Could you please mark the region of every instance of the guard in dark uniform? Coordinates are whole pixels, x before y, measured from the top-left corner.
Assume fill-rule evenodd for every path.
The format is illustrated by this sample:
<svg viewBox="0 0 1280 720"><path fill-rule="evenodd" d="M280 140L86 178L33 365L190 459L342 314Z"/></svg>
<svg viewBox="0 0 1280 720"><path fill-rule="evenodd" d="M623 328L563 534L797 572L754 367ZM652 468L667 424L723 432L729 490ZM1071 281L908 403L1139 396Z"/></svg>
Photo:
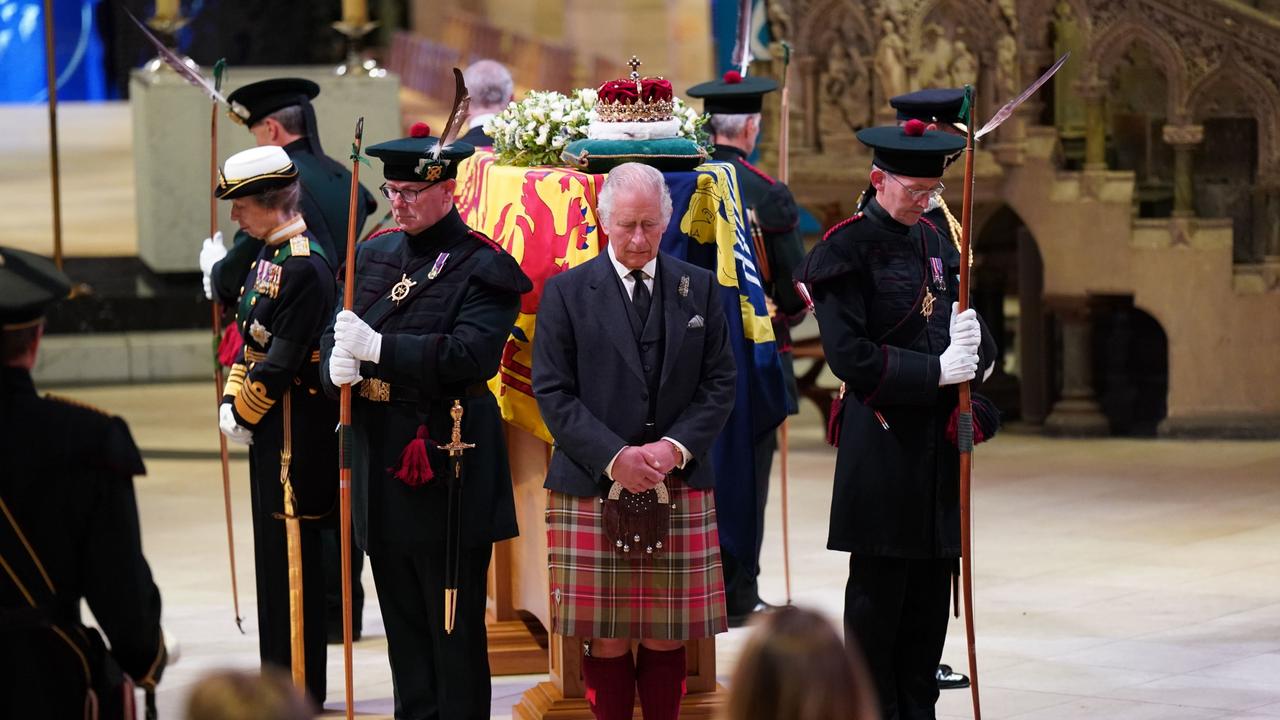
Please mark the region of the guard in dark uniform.
<svg viewBox="0 0 1280 720"><path fill-rule="evenodd" d="M734 165L743 203L756 244L757 253L786 384L789 415L798 413L798 392L793 366L790 328L803 319L807 306L794 288L793 274L805 254L798 230L799 212L790 189L750 163L747 157L754 151L760 131L762 97L778 87L773 79L752 76L744 77L732 70L721 80L702 83L687 90L689 96L704 98L704 111L709 113L715 149L711 158ZM759 438L755 450L756 518L757 535L753 554L743 556L722 545L729 626L740 626L751 613L770 608L758 595L759 560L764 536L764 519L773 460L778 442L776 431Z"/></svg>
<svg viewBox="0 0 1280 720"><path fill-rule="evenodd" d="M0 718L81 718L95 704L100 718L133 718L133 684L153 692L167 659L160 623L161 599L143 552L132 477L146 472L125 420L71 401L37 394L31 376L47 307L67 296L72 283L48 259L20 250L0 248L0 443L0 557L5 572L0 573ZM81 623L81 599L86 600L102 632Z"/></svg>
<svg viewBox="0 0 1280 720"><path fill-rule="evenodd" d="M341 311L322 339L327 390L336 397L340 384L353 383L353 515L356 540L370 558L387 635L397 718L488 719L491 693L485 624L486 578L493 543L517 535L513 495L501 415L486 382L497 373L500 357L519 310L520 296L533 287L514 259L485 236L465 226L452 203L458 162L474 153L473 147L459 141L432 155L438 142L420 122L410 137L374 145L367 153L384 161L384 186L399 228L375 235L357 248L354 311ZM456 402L462 407L461 440L476 447L464 453L462 478L455 478L452 461L437 446L451 441L451 408ZM445 585L457 587L456 619L451 633L445 631ZM460 493L461 514L451 521L448 509L452 490Z"/></svg>
<svg viewBox="0 0 1280 720"><path fill-rule="evenodd" d="M964 147L962 138L925 129L925 124L914 119L902 126L860 130L858 139L875 150L870 179L877 192L862 212L830 229L801 265L796 278L810 287L828 364L842 382L842 398L832 413L833 438L838 444L828 548L851 553L844 617L847 639L860 645L869 660L885 719L933 718L939 690L935 675L945 638L954 567L960 551L959 453L946 431L958 404L958 383L979 382L995 356L994 342L972 309L952 317L958 289L959 255L939 227L921 217L937 193L947 157Z"/></svg>
<svg viewBox="0 0 1280 720"><path fill-rule="evenodd" d="M968 111L965 105L965 90L961 88L935 88L921 90L890 98L890 104L897 112L899 126L912 119L920 120L926 124L926 129L957 135L963 138L968 131L966 122ZM945 200L941 196L931 197L929 207L924 216L947 237L959 253L962 232L960 221L951 211ZM969 677L954 670L951 665L943 663L938 666L936 677L940 689L960 689L969 687ZM948 158L947 167L963 154L958 152ZM864 201L874 194L874 188L869 187Z"/></svg>
<svg viewBox="0 0 1280 720"><path fill-rule="evenodd" d="M319 707L326 697L325 577L322 562L322 529L335 527L338 460L336 436L337 405L322 392L319 374L319 337L331 314L337 287L324 251L298 212L298 172L282 148L263 145L235 154L226 161L215 195L233 201L232 216L251 237L261 238L261 250L246 275L237 306L236 324L245 340L240 359L229 373L220 410L220 426L230 440L249 445L260 656L263 663L290 669L292 660L289 585L290 564L286 540L285 476L289 481L295 504L291 511L300 524L306 690Z"/></svg>
<svg viewBox="0 0 1280 720"><path fill-rule="evenodd" d="M300 210L309 232L325 253L325 258L335 270L345 256L351 174L349 167L323 154L312 101L319 93L319 86L312 81L299 78L277 78L252 83L239 88L228 96L228 101L245 107L249 113L248 119L229 113L234 122L245 124L259 146L274 145L283 147L297 169L301 188ZM220 237L207 240L200 256L200 264L205 277L206 295L212 299L215 291L220 303L234 308L248 268L261 252L262 240L237 231L231 251L224 248ZM330 642L341 642L342 632L340 569L340 546L335 530L323 532L327 606L326 622ZM364 595L360 581L364 556L357 552L351 556L351 578L354 640L360 639ZM361 185L357 194L356 227L360 233L368 215L376 209L376 199Z"/></svg>

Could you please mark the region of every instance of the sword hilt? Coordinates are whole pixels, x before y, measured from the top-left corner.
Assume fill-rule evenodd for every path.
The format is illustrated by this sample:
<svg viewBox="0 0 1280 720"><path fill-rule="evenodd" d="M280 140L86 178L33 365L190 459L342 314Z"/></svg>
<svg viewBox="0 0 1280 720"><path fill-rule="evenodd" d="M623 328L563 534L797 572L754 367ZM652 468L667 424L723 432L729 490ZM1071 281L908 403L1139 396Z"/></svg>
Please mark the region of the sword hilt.
<svg viewBox="0 0 1280 720"><path fill-rule="evenodd" d="M438 449L447 451L451 457L461 457L464 451L475 448L475 444L462 442L461 424L464 412L460 399L454 399L453 404L450 410L450 415L453 420L450 443L439 445Z"/></svg>

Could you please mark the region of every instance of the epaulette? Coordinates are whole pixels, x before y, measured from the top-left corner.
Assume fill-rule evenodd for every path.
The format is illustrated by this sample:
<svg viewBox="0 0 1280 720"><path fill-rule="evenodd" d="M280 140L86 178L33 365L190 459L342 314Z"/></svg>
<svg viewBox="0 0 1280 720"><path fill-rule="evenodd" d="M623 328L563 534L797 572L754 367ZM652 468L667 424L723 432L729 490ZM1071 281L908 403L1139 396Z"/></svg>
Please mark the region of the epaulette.
<svg viewBox="0 0 1280 720"><path fill-rule="evenodd" d="M823 241L827 240L831 235L842 228L859 220L863 217L863 212L858 212L852 216L838 223L827 230L823 237Z"/></svg>
<svg viewBox="0 0 1280 720"><path fill-rule="evenodd" d="M92 405L70 398L49 393L45 393L44 399L66 405L90 411L98 415L108 418L115 417L112 413Z"/></svg>
<svg viewBox="0 0 1280 720"><path fill-rule="evenodd" d="M745 168L757 175L771 185L775 184L777 181L761 170L753 165L744 158L739 158L739 160Z"/></svg>
<svg viewBox="0 0 1280 720"><path fill-rule="evenodd" d="M297 235L289 239L291 256L296 257L308 257L311 253L310 242L306 236L302 235Z"/></svg>
<svg viewBox="0 0 1280 720"><path fill-rule="evenodd" d="M373 239L390 233L403 231L403 227L388 227L377 231L365 238L366 242Z"/></svg>

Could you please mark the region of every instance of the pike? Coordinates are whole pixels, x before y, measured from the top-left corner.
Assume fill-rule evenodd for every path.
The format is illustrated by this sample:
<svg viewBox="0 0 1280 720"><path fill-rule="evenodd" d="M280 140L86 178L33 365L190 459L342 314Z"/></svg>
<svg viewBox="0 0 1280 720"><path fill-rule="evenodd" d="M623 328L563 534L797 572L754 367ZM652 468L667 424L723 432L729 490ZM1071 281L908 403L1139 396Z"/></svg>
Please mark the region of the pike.
<svg viewBox="0 0 1280 720"><path fill-rule="evenodd" d="M351 574L351 529L352 519L351 496L352 464L352 406L351 383L340 386L339 454L340 458L340 515L339 522L342 588L343 640L346 717L350 720L354 718L352 645L353 639L353 626L351 584L345 581ZM351 156L352 172L349 195L349 211L346 246L343 300L343 309L351 311L353 307L355 276L355 251L357 228L357 208L364 119L362 115L356 122Z"/></svg>
<svg viewBox="0 0 1280 720"><path fill-rule="evenodd" d="M789 418L784 417L780 430L780 467L783 552L783 562L786 604L791 606L792 598L789 542L789 514L788 510L789 482ZM789 93L788 78L791 50L790 44L784 40L780 42L782 55L778 160L779 181L785 184L789 182Z"/></svg>
<svg viewBox="0 0 1280 720"><path fill-rule="evenodd" d="M961 573L972 704L975 720L981 720L979 681L977 665L973 605L972 558L972 458L974 443L971 384L966 382L959 384L959 395L957 425L957 443L960 457ZM966 133L965 162L962 208L958 311L963 312L970 307L970 263L963 260L971 256L971 234L974 174L974 144L976 139L991 132L1011 116L1015 109L1052 77L1070 56L1067 52L1046 72L1021 93L1007 103L977 133ZM964 118L967 127L973 127L974 93L972 86L966 86L965 107L969 116Z"/></svg>
<svg viewBox="0 0 1280 720"><path fill-rule="evenodd" d="M219 60L214 67L212 84L170 50L128 9L121 7L126 14L155 48L163 61L181 77L207 95L211 99L210 134L210 194L209 237L214 237L217 231L217 202L214 193L218 183L217 146L217 118L219 106L225 106L238 115L247 119L248 111L237 103L232 105L220 92L225 60ZM225 435L218 433L230 570L233 598L234 617L237 628L243 634L242 617L239 610L230 486L228 450ZM214 372L216 407L221 403L224 386L222 367L216 357L216 348L223 335L222 320L223 308L215 296L211 306L211 324L215 351Z"/></svg>

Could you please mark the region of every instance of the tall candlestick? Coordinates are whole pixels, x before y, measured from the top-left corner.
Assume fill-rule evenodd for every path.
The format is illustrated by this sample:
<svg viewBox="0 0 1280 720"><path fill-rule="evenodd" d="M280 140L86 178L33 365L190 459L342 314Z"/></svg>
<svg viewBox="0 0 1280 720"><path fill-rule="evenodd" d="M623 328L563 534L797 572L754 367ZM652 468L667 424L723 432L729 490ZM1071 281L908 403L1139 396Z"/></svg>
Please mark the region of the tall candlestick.
<svg viewBox="0 0 1280 720"><path fill-rule="evenodd" d="M368 22L367 4L366 0L342 0L343 16L343 22L351 26L362 26Z"/></svg>
<svg viewBox="0 0 1280 720"><path fill-rule="evenodd" d="M161 20L171 20L180 16L180 0L156 0L156 4L154 18Z"/></svg>

